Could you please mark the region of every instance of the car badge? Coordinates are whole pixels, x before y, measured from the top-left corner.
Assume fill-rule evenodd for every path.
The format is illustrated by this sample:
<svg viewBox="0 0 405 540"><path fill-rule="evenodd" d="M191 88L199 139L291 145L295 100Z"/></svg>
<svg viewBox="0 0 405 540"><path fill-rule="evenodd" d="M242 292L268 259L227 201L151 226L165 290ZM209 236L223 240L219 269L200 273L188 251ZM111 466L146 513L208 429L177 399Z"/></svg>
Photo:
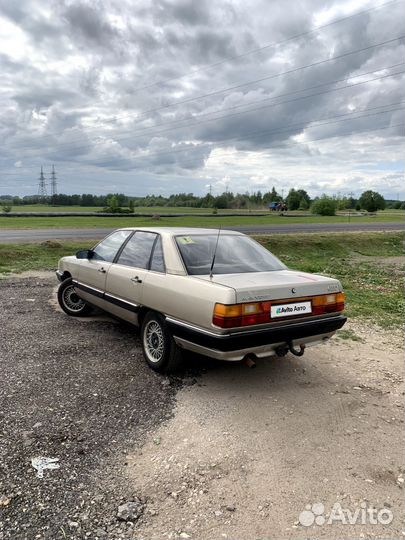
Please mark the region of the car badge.
<svg viewBox="0 0 405 540"><path fill-rule="evenodd" d="M296 289L294 288L292 288L291 291L294 295L296 293Z"/></svg>

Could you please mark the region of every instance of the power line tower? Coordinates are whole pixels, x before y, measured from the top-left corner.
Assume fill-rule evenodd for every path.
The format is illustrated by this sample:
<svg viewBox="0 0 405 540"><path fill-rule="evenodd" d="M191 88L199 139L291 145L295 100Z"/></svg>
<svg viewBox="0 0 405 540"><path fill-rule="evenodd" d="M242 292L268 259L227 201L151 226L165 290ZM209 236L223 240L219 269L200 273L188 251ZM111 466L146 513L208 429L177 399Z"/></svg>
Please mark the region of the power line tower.
<svg viewBox="0 0 405 540"><path fill-rule="evenodd" d="M41 165L41 170L39 179L38 190L38 196L41 198L46 198L47 196L46 184L45 180L45 176L43 172L43 168Z"/></svg>
<svg viewBox="0 0 405 540"><path fill-rule="evenodd" d="M57 181L56 173L54 165L52 165L51 178L51 196L57 195Z"/></svg>

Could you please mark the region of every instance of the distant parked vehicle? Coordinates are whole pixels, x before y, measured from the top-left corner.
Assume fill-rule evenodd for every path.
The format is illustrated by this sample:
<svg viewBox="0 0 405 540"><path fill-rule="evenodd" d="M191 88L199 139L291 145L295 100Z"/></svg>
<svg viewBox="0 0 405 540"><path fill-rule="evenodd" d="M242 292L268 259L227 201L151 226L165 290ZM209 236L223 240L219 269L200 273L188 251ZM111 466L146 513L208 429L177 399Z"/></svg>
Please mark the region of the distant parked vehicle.
<svg viewBox="0 0 405 540"><path fill-rule="evenodd" d="M57 275L61 283L58 290L59 304L66 313L73 316L86 316L94 305L140 327L142 348L146 362L156 371L167 372L175 370L181 359L181 351L188 350L218 359L234 361L277 354L282 357L289 351L298 356L302 355L305 347L325 341L345 324L344 307L344 296L340 282L328 277L290 270L271 253L251 238L238 232L204 229L155 227L157 228L128 228L115 231L91 249L77 252L75 256L63 257L59 262Z"/></svg>
<svg viewBox="0 0 405 540"><path fill-rule="evenodd" d="M287 211L288 209L287 205L283 202L273 202L269 204L269 210L272 211Z"/></svg>

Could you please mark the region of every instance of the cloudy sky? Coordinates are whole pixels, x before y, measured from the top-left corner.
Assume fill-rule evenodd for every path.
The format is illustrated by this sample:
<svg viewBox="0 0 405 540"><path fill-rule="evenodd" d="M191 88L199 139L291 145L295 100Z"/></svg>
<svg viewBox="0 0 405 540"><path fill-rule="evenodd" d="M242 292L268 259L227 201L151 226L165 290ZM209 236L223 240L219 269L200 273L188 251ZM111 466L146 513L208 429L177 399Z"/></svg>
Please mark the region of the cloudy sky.
<svg viewBox="0 0 405 540"><path fill-rule="evenodd" d="M237 192L276 189L285 193L292 187L306 188L312 196L324 193L357 195L366 189L375 189L389 198L404 198L403 167L405 36L405 1L345 0L197 0L49 0L0 0L0 193L25 195L35 193L41 164L46 174L55 163L60 193L93 193L124 192L130 195L163 194L182 192L206 193L210 184L215 195L227 189Z"/></svg>

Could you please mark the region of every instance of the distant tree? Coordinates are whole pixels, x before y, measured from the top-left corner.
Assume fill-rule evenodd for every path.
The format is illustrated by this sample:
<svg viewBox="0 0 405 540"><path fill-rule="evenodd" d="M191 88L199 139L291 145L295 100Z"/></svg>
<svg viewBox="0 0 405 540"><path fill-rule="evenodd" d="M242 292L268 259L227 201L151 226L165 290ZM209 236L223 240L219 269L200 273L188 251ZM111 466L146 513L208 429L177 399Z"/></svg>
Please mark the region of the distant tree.
<svg viewBox="0 0 405 540"><path fill-rule="evenodd" d="M268 206L271 202L277 202L281 201L282 197L277 192L273 186L271 191L269 192L264 193L263 198L263 204Z"/></svg>
<svg viewBox="0 0 405 540"><path fill-rule="evenodd" d="M8 213L11 212L12 208L12 206L8 204L3 204L2 206L2 210L4 213Z"/></svg>
<svg viewBox="0 0 405 540"><path fill-rule="evenodd" d="M309 202L306 198L302 197L300 201L299 210L308 210L310 206Z"/></svg>
<svg viewBox="0 0 405 540"><path fill-rule="evenodd" d="M359 204L361 208L369 212L374 212L378 210L383 210L386 205L385 200L382 195L377 192L370 190L366 190L368 191L363 192L359 199Z"/></svg>
<svg viewBox="0 0 405 540"><path fill-rule="evenodd" d="M286 198L286 202L289 210L298 210L300 203L301 198L297 191L293 187L289 192Z"/></svg>
<svg viewBox="0 0 405 540"><path fill-rule="evenodd" d="M223 194L219 196L214 199L214 208L220 209L224 209L228 208L228 199L226 193L223 193Z"/></svg>
<svg viewBox="0 0 405 540"><path fill-rule="evenodd" d="M82 194L81 199L81 206L94 206L94 195L90 194Z"/></svg>
<svg viewBox="0 0 405 540"><path fill-rule="evenodd" d="M311 212L314 214L318 214L324 216L331 216L335 215L336 210L337 206L337 200L325 195L315 200L311 206Z"/></svg>
<svg viewBox="0 0 405 540"><path fill-rule="evenodd" d="M401 203L400 201L396 201L395 203L394 201L393 208L396 209L400 209L401 207Z"/></svg>
<svg viewBox="0 0 405 540"><path fill-rule="evenodd" d="M134 200L132 199L130 199L128 205L129 208L131 212L134 212Z"/></svg>

